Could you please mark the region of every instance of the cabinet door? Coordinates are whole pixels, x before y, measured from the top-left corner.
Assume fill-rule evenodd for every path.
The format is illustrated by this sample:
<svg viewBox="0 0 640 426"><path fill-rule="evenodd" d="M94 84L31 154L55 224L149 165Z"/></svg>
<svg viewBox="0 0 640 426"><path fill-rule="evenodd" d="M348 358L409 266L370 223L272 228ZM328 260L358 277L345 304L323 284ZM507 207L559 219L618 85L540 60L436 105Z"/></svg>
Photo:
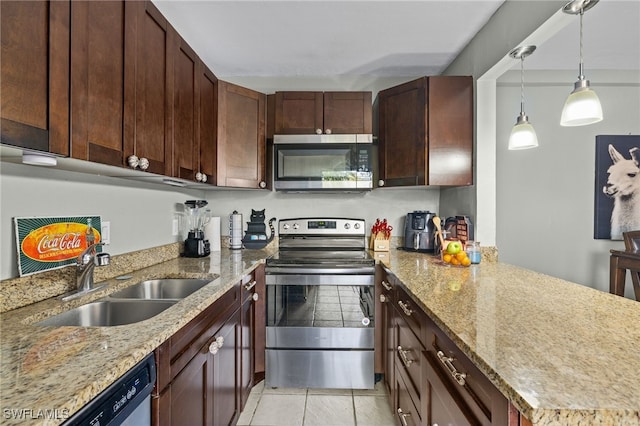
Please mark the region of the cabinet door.
<svg viewBox="0 0 640 426"><path fill-rule="evenodd" d="M213 73L205 66L201 62L199 77L199 121L198 128L199 134L198 138L199 142L200 160L199 171L206 175L206 183L213 185L217 184L216 168L217 156L217 123L216 119L217 115L217 79Z"/></svg>
<svg viewBox="0 0 640 426"><path fill-rule="evenodd" d="M64 155L69 155L69 35L70 5L68 1L0 1L0 14L1 59L0 68L0 129L1 143Z"/></svg>
<svg viewBox="0 0 640 426"><path fill-rule="evenodd" d="M208 405L207 392L212 386L211 361L208 346L204 346L159 397L157 405L159 409L156 414L155 424L177 426L186 424L195 426L200 425L204 426L213 424L213 412Z"/></svg>
<svg viewBox="0 0 640 426"><path fill-rule="evenodd" d="M195 180L195 174L199 171L200 151L197 138L198 132L198 123L200 103L196 101L199 90L199 84L201 80L198 76L199 64L199 59L195 53L175 31L171 28L172 41L171 52L173 68L172 113L173 130L171 135L173 158L173 176L189 180Z"/></svg>
<svg viewBox="0 0 640 426"><path fill-rule="evenodd" d="M255 312L253 300L251 298L245 300L241 308L241 329L240 352L240 390L240 407L244 407L252 387L253 387L254 363L254 341L253 324L255 320Z"/></svg>
<svg viewBox="0 0 640 426"><path fill-rule="evenodd" d="M473 82L471 77L463 76L436 76L429 77L428 154L428 185L471 185L473 181Z"/></svg>
<svg viewBox="0 0 640 426"><path fill-rule="evenodd" d="M213 425L227 425L234 424L240 412L237 378L239 374L238 350L240 335L240 311L238 310L213 337L223 339L223 344L215 355L210 353L212 369L212 380L210 389L206 396L212 401L213 419Z"/></svg>
<svg viewBox="0 0 640 426"><path fill-rule="evenodd" d="M275 97L275 134L313 134L322 133L324 128L323 93L319 92L295 91L289 91L285 92L276 92Z"/></svg>
<svg viewBox="0 0 640 426"><path fill-rule="evenodd" d="M260 188L266 186L264 173L265 169L265 113L266 95L240 86L218 80L218 135L217 182L218 186L254 188Z"/></svg>
<svg viewBox="0 0 640 426"><path fill-rule="evenodd" d="M460 398L456 397L456 393L451 386L445 377L442 377L442 372L436 361L430 356L423 354L423 365L427 368L424 394L423 399L423 417L426 417L426 424L452 425L461 426L482 425L483 423L474 417L472 413Z"/></svg>
<svg viewBox="0 0 640 426"><path fill-rule="evenodd" d="M368 134L372 133L372 96L371 92L324 92L324 133L331 134Z"/></svg>
<svg viewBox="0 0 640 426"><path fill-rule="evenodd" d="M71 156L74 158L118 166L123 166L124 142L123 138L124 108L125 1L72 1L71 7Z"/></svg>
<svg viewBox="0 0 640 426"><path fill-rule="evenodd" d="M127 8L131 8L131 20L127 19L125 58L125 158L134 155L140 158L146 158L149 162L148 171L159 174L171 175L171 137L172 129L170 117L172 102L170 85L173 80L170 50L169 25L166 20L150 1L126 2Z"/></svg>
<svg viewBox="0 0 640 426"><path fill-rule="evenodd" d="M425 164L427 141L427 121L426 117L427 87L427 78L422 78L379 92L379 117L378 130L380 179L384 181L384 186L400 186L425 185Z"/></svg>

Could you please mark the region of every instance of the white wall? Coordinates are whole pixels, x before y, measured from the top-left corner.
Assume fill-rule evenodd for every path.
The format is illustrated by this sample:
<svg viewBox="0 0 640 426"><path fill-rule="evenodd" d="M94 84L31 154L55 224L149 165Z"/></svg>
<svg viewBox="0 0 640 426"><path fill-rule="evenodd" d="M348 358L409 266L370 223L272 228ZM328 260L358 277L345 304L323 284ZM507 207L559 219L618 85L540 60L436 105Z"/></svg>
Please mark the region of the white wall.
<svg viewBox="0 0 640 426"><path fill-rule="evenodd" d="M602 134L640 134L640 75L636 72L599 72L590 70L587 76L600 98L604 113L604 121L592 125L579 127L560 127L559 122L562 107L576 77L575 72L559 73L525 71L525 110L538 135L540 146L533 150L507 151L508 136L520 110L519 71L508 73L497 81L497 138L496 142L497 170L497 243L500 253L500 260L605 291L609 289L609 249L624 249L623 241L597 240L593 238L594 220L595 136ZM631 297L631 286L627 285L627 295Z"/></svg>

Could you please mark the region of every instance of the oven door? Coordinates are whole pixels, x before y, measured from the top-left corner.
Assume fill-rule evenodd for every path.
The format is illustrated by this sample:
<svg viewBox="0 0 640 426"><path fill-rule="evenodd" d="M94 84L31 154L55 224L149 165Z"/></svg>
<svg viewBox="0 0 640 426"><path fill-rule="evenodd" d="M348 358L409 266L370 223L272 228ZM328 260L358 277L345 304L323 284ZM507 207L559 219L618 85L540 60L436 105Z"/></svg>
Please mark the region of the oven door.
<svg viewBox="0 0 640 426"><path fill-rule="evenodd" d="M372 349L374 329L374 275L324 275L266 274L267 287L267 348L296 348Z"/></svg>

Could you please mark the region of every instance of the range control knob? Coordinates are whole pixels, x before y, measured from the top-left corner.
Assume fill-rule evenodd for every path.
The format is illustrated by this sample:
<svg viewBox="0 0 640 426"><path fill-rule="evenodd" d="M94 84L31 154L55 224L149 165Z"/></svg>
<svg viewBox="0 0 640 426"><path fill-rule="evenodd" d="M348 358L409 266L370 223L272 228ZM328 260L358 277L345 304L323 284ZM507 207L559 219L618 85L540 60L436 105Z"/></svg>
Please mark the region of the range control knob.
<svg viewBox="0 0 640 426"><path fill-rule="evenodd" d="M296 230L300 228L300 225L298 223L294 223L293 225L293 229Z"/></svg>
<svg viewBox="0 0 640 426"><path fill-rule="evenodd" d="M290 225L288 224L284 224L283 227L284 230L288 230L290 227Z"/></svg>
<svg viewBox="0 0 640 426"><path fill-rule="evenodd" d="M345 229L350 229L351 225L349 223L345 223L344 226Z"/></svg>
<svg viewBox="0 0 640 426"><path fill-rule="evenodd" d="M358 222L354 224L354 228L356 229L360 229L360 222L359 224Z"/></svg>

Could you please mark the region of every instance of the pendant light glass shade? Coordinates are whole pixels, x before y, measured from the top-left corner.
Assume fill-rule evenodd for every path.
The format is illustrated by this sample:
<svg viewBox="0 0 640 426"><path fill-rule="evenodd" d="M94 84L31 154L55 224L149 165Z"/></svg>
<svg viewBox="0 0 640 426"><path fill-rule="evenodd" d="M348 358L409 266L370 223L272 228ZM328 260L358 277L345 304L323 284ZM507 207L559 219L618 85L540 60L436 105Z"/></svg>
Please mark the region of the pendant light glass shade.
<svg viewBox="0 0 640 426"><path fill-rule="evenodd" d="M584 12L594 6L600 0L574 0L563 7L564 12L570 14L579 14L580 18L580 54L579 73L578 80L575 84L574 89L568 97L564 105L560 122L561 126L569 127L593 124L603 120L603 113L599 98L595 92L590 87L589 81L585 79L583 71L584 66L583 61L583 16Z"/></svg>
<svg viewBox="0 0 640 426"><path fill-rule="evenodd" d="M536 133L527 116L524 111L524 58L532 53L536 48L536 46L523 46L512 50L509 54L512 58L521 59L521 110L516 122L511 132L508 143L508 150L520 150L538 147L538 141Z"/></svg>
<svg viewBox="0 0 640 426"><path fill-rule="evenodd" d="M537 135L532 125L528 121L528 117L523 114L518 116L516 123L512 129L508 144L508 150L518 150L538 147L538 142Z"/></svg>
<svg viewBox="0 0 640 426"><path fill-rule="evenodd" d="M586 125L596 123L603 120L603 113L599 98L595 92L589 86L589 80L579 80L576 84L574 89L565 102L561 117L561 126L569 127Z"/></svg>

